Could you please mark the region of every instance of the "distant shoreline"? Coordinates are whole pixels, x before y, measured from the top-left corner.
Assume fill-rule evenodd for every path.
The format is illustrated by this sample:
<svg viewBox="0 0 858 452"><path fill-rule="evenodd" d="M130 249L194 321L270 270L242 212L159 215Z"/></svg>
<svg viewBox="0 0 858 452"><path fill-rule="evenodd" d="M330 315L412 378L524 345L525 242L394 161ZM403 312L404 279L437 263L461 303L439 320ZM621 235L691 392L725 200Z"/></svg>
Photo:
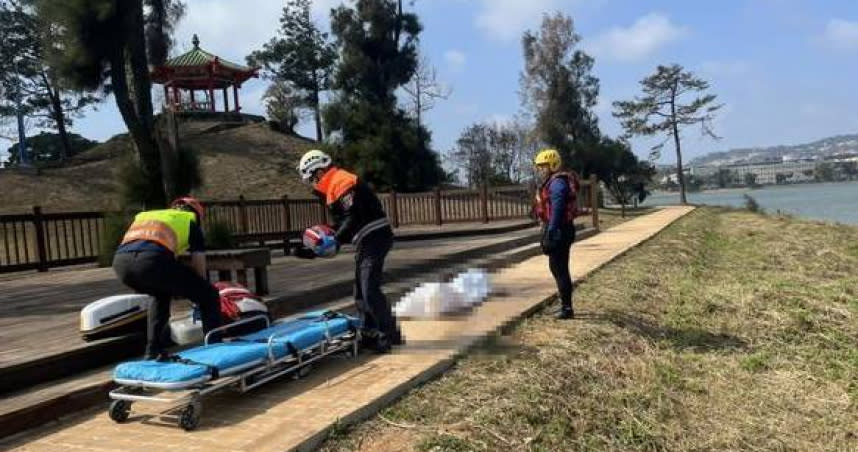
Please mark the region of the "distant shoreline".
<svg viewBox="0 0 858 452"><path fill-rule="evenodd" d="M781 184L782 185L772 184L761 185L753 188L749 187L734 187L726 188L708 189L697 191L686 191L687 194L691 194L710 193L714 194L721 193L727 193L743 191L753 191L761 189L786 188L797 187L814 187L822 185L834 185L858 183L858 180L851 180L848 181L814 182L803 183ZM680 191L652 190L652 195L666 196L671 195L679 195Z"/></svg>

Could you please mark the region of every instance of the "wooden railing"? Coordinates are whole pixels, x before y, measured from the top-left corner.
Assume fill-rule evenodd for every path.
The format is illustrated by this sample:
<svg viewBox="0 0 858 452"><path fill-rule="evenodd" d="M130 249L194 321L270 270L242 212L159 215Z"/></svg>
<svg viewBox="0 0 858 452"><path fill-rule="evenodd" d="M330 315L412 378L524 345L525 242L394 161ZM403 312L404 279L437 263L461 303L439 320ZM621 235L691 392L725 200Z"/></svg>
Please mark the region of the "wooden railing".
<svg viewBox="0 0 858 452"><path fill-rule="evenodd" d="M43 213L39 207L34 207L32 214L0 215L0 273L35 269L45 271L53 267L95 262L98 258L105 229L105 212ZM416 225L438 225L461 222L483 222L532 218L532 189L521 186L506 187L485 187L475 190L439 190L421 193L386 193L378 195L394 228ZM245 243L260 243L296 239L306 227L329 221L326 207L317 199L294 199L246 200L242 197L236 201L214 201L205 203L207 207L206 223L219 222L226 224L237 241ZM582 181L578 201L582 215L589 215L593 226L598 229L598 209L590 208L597 203L598 191L590 188L599 186L594 178Z"/></svg>
<svg viewBox="0 0 858 452"><path fill-rule="evenodd" d="M44 271L51 267L80 264L94 261L99 254L101 239L104 229L104 213L98 212L42 213L40 207L34 207L33 214L17 215L0 215L0 272L8 272L32 269Z"/></svg>

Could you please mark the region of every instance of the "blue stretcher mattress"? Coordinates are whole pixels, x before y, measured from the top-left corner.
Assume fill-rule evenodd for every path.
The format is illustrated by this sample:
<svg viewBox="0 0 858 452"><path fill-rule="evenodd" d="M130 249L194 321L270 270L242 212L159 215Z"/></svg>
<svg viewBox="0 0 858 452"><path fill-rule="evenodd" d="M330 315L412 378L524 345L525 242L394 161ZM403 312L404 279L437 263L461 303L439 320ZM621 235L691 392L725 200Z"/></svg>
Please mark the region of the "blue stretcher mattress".
<svg viewBox="0 0 858 452"><path fill-rule="evenodd" d="M360 319L340 314L335 317L326 316L324 311L307 313L296 319L273 325L257 332L240 337L234 341L194 347L178 353L178 357L193 363L171 362L160 362L152 360L127 362L119 364L114 371L114 380L119 384L138 385L146 384L167 389L179 389L211 379L211 369L207 366L216 367L220 376L234 374L264 364L269 357L268 340L274 335L271 349L275 359L279 359L317 345L325 339L347 333L351 328L360 328Z"/></svg>

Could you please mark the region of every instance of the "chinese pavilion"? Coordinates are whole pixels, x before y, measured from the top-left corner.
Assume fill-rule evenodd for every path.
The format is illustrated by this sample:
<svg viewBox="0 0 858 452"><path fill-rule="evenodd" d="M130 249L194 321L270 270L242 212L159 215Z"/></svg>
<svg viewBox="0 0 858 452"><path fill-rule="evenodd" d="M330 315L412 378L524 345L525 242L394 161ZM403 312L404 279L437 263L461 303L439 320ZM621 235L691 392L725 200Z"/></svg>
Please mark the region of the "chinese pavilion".
<svg viewBox="0 0 858 452"><path fill-rule="evenodd" d="M206 111L217 112L215 91L223 91L222 111L239 113L241 109L239 101L239 90L242 84L249 79L258 77L258 68L251 68L227 61L200 48L199 39L195 33L192 40L193 49L184 54L168 60L163 65L157 66L151 71L152 82L164 85L165 104L163 108L176 112ZM233 104L231 110L229 99L229 87L233 90Z"/></svg>

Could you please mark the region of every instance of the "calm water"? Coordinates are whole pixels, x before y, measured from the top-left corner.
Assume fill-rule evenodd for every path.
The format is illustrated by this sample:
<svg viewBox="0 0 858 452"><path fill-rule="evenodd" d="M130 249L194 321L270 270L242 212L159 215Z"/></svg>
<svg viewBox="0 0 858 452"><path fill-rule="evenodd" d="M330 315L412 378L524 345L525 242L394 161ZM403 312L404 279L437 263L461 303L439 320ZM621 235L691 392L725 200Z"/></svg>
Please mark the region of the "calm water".
<svg viewBox="0 0 858 452"><path fill-rule="evenodd" d="M769 186L758 189L736 189L695 193L687 193L688 203L742 207L745 205L744 193L750 194L765 210L773 212L777 210L806 218L858 225L858 182L845 182L841 183L810 184L781 186ZM662 205L677 204L679 200L679 193L658 193L646 199L643 205Z"/></svg>

